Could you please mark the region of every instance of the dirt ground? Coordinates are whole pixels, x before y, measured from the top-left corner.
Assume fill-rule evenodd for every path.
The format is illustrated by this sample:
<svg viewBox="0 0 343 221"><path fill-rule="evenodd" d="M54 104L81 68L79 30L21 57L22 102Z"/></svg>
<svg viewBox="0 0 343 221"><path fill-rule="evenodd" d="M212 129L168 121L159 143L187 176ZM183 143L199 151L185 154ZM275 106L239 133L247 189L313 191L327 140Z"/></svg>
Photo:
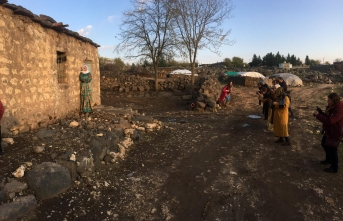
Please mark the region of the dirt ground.
<svg viewBox="0 0 343 221"><path fill-rule="evenodd" d="M343 220L343 175L342 168L336 175L323 172L324 167L319 162L324 159L324 152L320 144L321 137L319 133L320 123L311 115L317 106L325 107L327 94L333 91L342 93L341 85L320 84L291 88L294 113L295 117L289 119L289 129L292 146L284 146L274 143L276 139L271 132L266 131L266 121L261 118L249 118L250 114L262 116L262 108L259 104L255 94L256 88L234 86L231 105L216 112L203 112L188 111L184 102L178 97L171 97L169 92L151 93L150 98L141 93L125 94L107 91L102 91L102 104L118 107L128 107L162 121L165 126L161 131L151 133L147 140L134 144L123 161L107 166L87 179L79 178L80 184L76 184L65 193L52 199L40 201L36 210L20 220L164 220L187 221L207 220L211 221L238 220L258 220L262 221L283 220L303 220L308 221ZM30 142L27 136L17 138L18 142L0 158L0 165L10 165L8 159L13 159L17 155L35 156L27 147ZM339 148L339 157L342 161L342 148ZM7 170L12 171L16 170L7 166Z"/></svg>

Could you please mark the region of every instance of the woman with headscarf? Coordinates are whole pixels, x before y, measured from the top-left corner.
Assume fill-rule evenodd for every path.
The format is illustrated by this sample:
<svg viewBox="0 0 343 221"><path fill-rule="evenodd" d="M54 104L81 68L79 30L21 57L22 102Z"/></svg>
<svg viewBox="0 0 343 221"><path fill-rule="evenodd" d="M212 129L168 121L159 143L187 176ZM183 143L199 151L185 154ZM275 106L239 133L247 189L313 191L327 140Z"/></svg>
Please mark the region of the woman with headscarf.
<svg viewBox="0 0 343 221"><path fill-rule="evenodd" d="M280 87L275 90L274 95L273 103L272 103L274 107L273 126L273 131L275 136L279 137L279 139L274 142L278 143L282 143L284 145L291 145L289 138L288 129L288 108L290 104L290 100L289 99L284 93L284 91L282 87Z"/></svg>
<svg viewBox="0 0 343 221"><path fill-rule="evenodd" d="M322 138L321 144L324 149L326 156L325 160L321 161L321 164L330 164L332 165L324 170L327 172L331 172L335 173L338 172L338 152L337 152L340 141L342 137L343 119L343 102L340 101L340 96L336 93L330 93L327 100L328 105L325 112L323 112L318 108L313 114L319 121L323 123L323 130L324 134ZM332 140L333 144L329 144L328 140Z"/></svg>
<svg viewBox="0 0 343 221"><path fill-rule="evenodd" d="M84 65L79 76L80 82L80 111L86 113L91 113L92 111L91 103L92 101L92 91L91 84L92 78L91 74L88 70L88 69L87 65Z"/></svg>

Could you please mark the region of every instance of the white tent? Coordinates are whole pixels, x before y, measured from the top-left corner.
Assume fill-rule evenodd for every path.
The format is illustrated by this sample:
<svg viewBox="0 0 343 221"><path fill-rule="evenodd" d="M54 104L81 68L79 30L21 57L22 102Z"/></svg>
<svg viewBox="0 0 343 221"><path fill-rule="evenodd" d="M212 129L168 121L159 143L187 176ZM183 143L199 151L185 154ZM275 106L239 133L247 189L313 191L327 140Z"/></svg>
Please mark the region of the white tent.
<svg viewBox="0 0 343 221"><path fill-rule="evenodd" d="M184 69L177 69L179 70L175 70L168 74L178 74L187 75L191 75L192 74L191 71ZM194 74L194 76L198 76L198 74Z"/></svg>
<svg viewBox="0 0 343 221"><path fill-rule="evenodd" d="M235 76L247 76L256 78L260 78L264 79L265 77L265 76L257 72L237 72L239 73Z"/></svg>
<svg viewBox="0 0 343 221"><path fill-rule="evenodd" d="M293 74L287 73L276 73L278 74L274 74L269 77L270 78L282 77L288 86L303 86L303 83L301 79L297 76Z"/></svg>

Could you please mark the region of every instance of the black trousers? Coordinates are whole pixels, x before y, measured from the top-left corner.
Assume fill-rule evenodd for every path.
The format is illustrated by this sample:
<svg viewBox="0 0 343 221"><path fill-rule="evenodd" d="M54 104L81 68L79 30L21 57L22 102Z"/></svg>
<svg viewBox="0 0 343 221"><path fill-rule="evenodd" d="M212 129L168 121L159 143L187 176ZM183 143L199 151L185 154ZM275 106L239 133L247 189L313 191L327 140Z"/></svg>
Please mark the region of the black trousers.
<svg viewBox="0 0 343 221"><path fill-rule="evenodd" d="M263 105L262 112L264 115L264 119L267 120L268 118L269 106L269 102L267 101L268 102L263 102Z"/></svg>
<svg viewBox="0 0 343 221"><path fill-rule="evenodd" d="M323 147L326 154L326 159L324 159L330 163L332 168L334 169L338 169L338 147L336 148L331 147L327 147L324 145L326 138L326 136L324 135L321 142L322 147Z"/></svg>

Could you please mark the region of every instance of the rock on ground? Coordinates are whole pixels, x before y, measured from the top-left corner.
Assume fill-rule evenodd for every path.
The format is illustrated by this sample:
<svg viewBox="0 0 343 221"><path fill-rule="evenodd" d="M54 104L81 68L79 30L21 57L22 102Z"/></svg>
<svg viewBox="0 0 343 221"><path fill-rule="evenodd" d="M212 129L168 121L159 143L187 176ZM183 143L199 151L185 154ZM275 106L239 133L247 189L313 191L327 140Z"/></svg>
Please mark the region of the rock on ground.
<svg viewBox="0 0 343 221"><path fill-rule="evenodd" d="M27 180L29 185L34 191L38 199L43 200L41 199L46 199L51 198L65 191L70 187L72 183L70 174L68 169L60 164L48 162L44 162L33 167L33 169L29 172L27 176Z"/></svg>
<svg viewBox="0 0 343 221"><path fill-rule="evenodd" d="M27 195L29 196L20 197L11 203L7 204L4 204L0 206L0 220L16 220L19 218L32 211L37 207L37 201L34 195Z"/></svg>

